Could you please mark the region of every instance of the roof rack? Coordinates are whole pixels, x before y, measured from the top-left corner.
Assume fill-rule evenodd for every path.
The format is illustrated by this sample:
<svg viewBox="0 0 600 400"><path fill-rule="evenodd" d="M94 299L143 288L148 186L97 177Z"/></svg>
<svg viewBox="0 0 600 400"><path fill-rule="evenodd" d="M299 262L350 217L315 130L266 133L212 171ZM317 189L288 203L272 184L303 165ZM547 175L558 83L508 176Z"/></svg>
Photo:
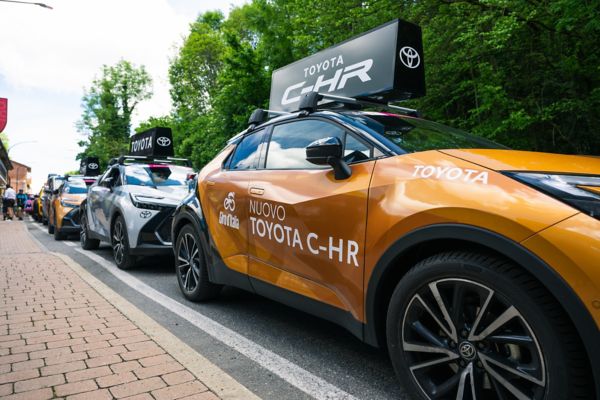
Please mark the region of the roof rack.
<svg viewBox="0 0 600 400"><path fill-rule="evenodd" d="M409 116L421 117L421 114L418 110L402 107L387 103L381 103L366 99L346 97L328 94L324 94L315 92L311 92L302 96L298 109L309 113L317 111L319 109L331 108L336 104L341 104L345 106L351 106L352 109L361 109L365 106L383 107ZM330 102L324 105L318 103L323 100L330 100Z"/></svg>
<svg viewBox="0 0 600 400"><path fill-rule="evenodd" d="M179 162L185 165L185 166L192 167L192 162L188 159L183 158L167 157L139 156L124 155L117 158L114 158L109 161L109 165L113 165L117 164L121 165L138 163L147 162L164 163L171 164L175 164Z"/></svg>
<svg viewBox="0 0 600 400"><path fill-rule="evenodd" d="M256 109L252 113L248 121L248 127L251 129L259 125L264 122L268 119L269 115L273 115L277 116L290 114L289 112L272 110Z"/></svg>

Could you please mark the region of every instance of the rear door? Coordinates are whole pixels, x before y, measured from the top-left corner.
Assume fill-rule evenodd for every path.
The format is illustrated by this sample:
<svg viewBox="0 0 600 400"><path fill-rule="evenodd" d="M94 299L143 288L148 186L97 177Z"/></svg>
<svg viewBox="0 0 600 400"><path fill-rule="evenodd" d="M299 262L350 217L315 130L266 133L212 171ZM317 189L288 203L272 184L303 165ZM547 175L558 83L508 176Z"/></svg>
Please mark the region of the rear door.
<svg viewBox="0 0 600 400"><path fill-rule="evenodd" d="M263 170L257 171L249 188L249 274L264 282L328 304L352 313L356 319L362 320L364 251L369 183L375 162L371 146L339 125L327 120L307 118L274 126L268 144ZM314 165L306 161L306 148L311 142L329 137L338 137L345 145L345 153L353 174L346 180L335 180L332 168Z"/></svg>

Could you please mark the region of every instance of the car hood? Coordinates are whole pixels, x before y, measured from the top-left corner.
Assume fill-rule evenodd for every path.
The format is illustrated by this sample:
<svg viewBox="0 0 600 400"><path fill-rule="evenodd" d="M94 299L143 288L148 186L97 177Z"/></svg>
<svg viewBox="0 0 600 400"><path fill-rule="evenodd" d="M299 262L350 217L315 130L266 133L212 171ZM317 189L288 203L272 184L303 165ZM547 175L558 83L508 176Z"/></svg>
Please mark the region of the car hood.
<svg viewBox="0 0 600 400"><path fill-rule="evenodd" d="M73 204L79 204L86 198L86 194L63 194L62 197L63 200Z"/></svg>
<svg viewBox="0 0 600 400"><path fill-rule="evenodd" d="M156 201L158 203L163 203L175 205L178 205L189 192L188 186L159 186L155 188L148 186L131 186L130 193L138 195L143 195L157 197L162 197L164 198Z"/></svg>
<svg viewBox="0 0 600 400"><path fill-rule="evenodd" d="M575 155L569 155L535 152L508 150L442 150L441 152L476 164L486 168L498 171L522 171L556 173L594 175L600 175L600 157Z"/></svg>

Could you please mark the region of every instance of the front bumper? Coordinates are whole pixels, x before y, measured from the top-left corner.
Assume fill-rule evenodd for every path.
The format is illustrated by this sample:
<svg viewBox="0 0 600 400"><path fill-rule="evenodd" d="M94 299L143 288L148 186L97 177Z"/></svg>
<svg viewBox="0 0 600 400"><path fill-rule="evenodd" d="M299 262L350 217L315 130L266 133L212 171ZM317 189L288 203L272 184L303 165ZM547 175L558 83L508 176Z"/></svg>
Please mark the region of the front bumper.
<svg viewBox="0 0 600 400"><path fill-rule="evenodd" d="M57 222L58 228L61 233L79 233L81 228L80 223L80 207L69 208L63 207L59 215L57 215L58 220Z"/></svg>
<svg viewBox="0 0 600 400"><path fill-rule="evenodd" d="M160 211L153 215L145 225L140 229L135 246L131 248L132 254L138 253L142 255L162 253L163 249L167 253L172 253L171 227L175 207L167 206L163 206Z"/></svg>
<svg viewBox="0 0 600 400"><path fill-rule="evenodd" d="M542 231L523 242L524 246L541 258L568 284L579 298L600 329L600 221L580 213L558 223Z"/></svg>

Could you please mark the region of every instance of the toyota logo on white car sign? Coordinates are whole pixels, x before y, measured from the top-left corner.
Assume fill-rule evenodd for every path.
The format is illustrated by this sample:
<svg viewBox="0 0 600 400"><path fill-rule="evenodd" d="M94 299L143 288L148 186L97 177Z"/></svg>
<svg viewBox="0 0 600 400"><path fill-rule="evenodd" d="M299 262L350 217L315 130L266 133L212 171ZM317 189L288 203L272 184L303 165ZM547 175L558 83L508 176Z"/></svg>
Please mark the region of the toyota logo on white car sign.
<svg viewBox="0 0 600 400"><path fill-rule="evenodd" d="M163 147L168 146L171 144L171 140L169 138L160 136L162 137L160 137L157 138L157 144Z"/></svg>
<svg viewBox="0 0 600 400"><path fill-rule="evenodd" d="M400 50L399 55L401 62L408 68L412 69L417 68L420 64L420 58L419 54L416 50L409 46L405 46Z"/></svg>
<svg viewBox="0 0 600 400"><path fill-rule="evenodd" d="M133 135L130 140L130 155L137 156L162 157L170 157L174 156L172 132L170 128L164 127L156 127Z"/></svg>
<svg viewBox="0 0 600 400"><path fill-rule="evenodd" d="M88 168L93 170L94 169L98 169L98 164L94 163L89 163L88 166Z"/></svg>

